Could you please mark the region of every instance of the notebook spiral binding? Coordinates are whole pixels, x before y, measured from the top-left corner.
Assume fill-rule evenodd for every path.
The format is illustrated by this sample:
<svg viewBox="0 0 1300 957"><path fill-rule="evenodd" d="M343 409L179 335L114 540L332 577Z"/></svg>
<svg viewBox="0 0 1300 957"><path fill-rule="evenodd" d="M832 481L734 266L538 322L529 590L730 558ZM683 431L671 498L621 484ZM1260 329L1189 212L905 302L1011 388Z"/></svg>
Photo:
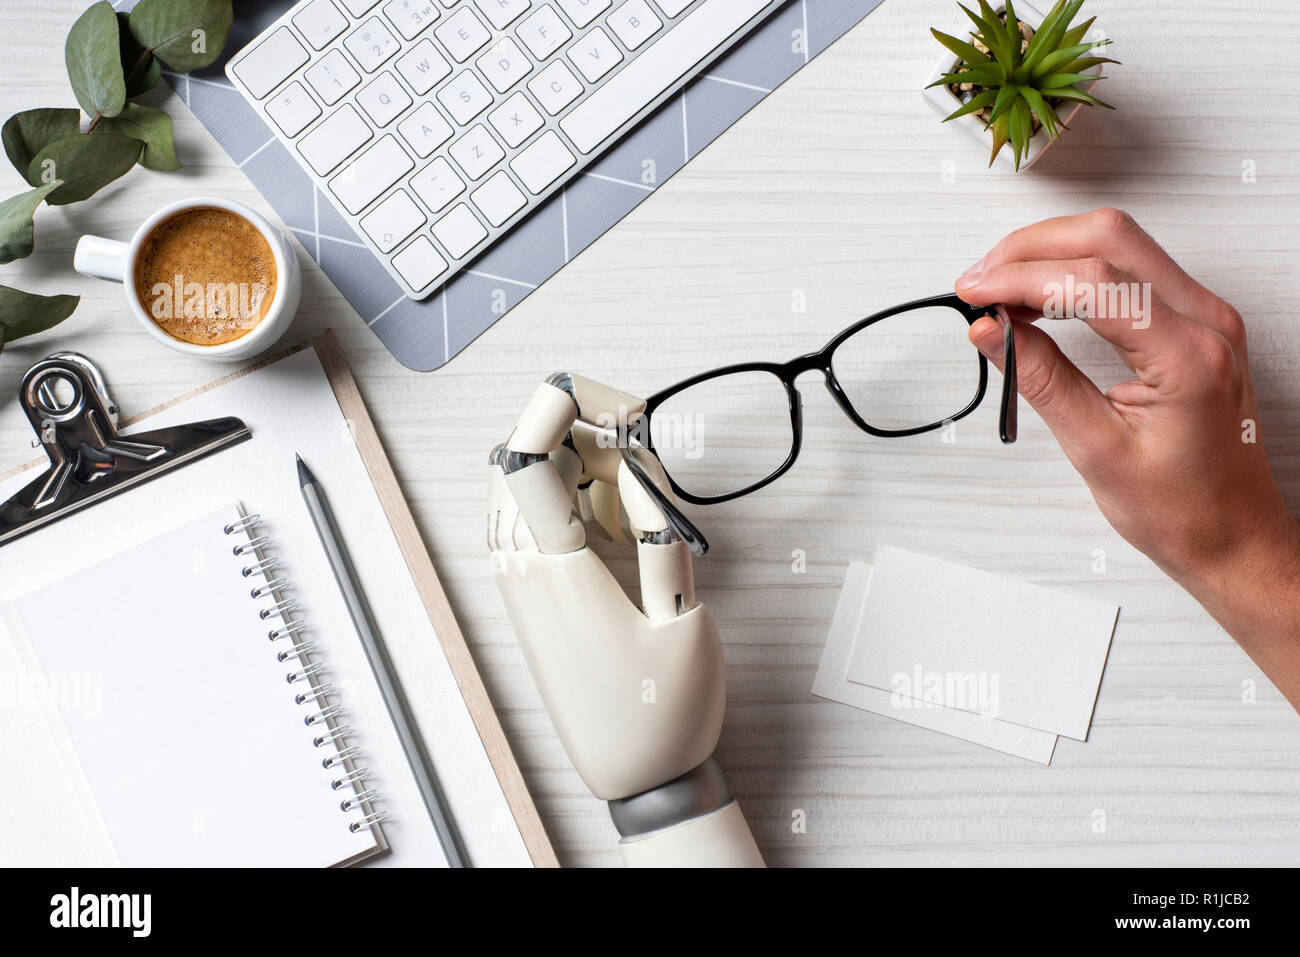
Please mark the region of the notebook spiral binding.
<svg viewBox="0 0 1300 957"><path fill-rule="evenodd" d="M295 704L313 709L304 718L304 724L315 731L311 741L315 747L331 749L321 764L328 770L338 769L342 772L330 782L333 791L350 790L352 794L339 802L343 813L362 811L361 817L348 823L352 833L375 828L386 816L371 805L379 796L377 790L369 785L370 771L356 763L362 757L359 749L346 743L352 729L339 720L343 714L341 706L328 702L335 688L322 679L326 665L311 658L317 647L303 637L307 627L304 620L293 615L299 607L295 600L281 597L287 579L277 574L280 561L263 553L270 544L269 536L254 534L261 524L260 515L250 514L223 527L227 536L242 534L244 539L232 547L233 555L253 559L240 570L243 577L259 579L250 588L251 599L270 601L257 612L261 620L272 623L266 637L273 644L288 638L288 646L275 654L277 662L291 666L284 676L287 684L302 687L294 695Z"/></svg>

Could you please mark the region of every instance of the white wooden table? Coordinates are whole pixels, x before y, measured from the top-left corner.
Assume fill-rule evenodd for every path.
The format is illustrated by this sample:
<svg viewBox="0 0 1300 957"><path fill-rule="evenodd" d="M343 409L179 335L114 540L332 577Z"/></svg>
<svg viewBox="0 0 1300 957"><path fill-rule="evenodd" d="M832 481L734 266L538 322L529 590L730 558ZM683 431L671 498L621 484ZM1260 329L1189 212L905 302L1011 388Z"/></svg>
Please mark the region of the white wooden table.
<svg viewBox="0 0 1300 957"><path fill-rule="evenodd" d="M718 755L771 864L1300 864L1300 719L1247 658L1190 598L1111 531L1041 422L1023 406L1019 444L997 443L995 400L961 423L955 446L931 436L886 442L856 432L811 377L804 381L807 442L797 469L764 493L695 514L715 549L697 568L698 588L722 625L729 668L729 711ZM438 374L414 375L394 362L309 260L293 342L330 326L338 331L560 856L565 864L616 864L615 829L572 770L543 712L490 577L483 535L484 463L541 377L569 369L643 394L714 365L747 359L784 359L818 346L861 314L940 290L1008 229L1049 216L1108 204L1128 208L1185 266L1247 315L1265 439L1292 506L1300 506L1300 344L1294 316L1300 214L1299 127L1277 80L1300 69L1300 9L1288 0L1090 1L1123 63L1100 92L1119 112L1083 111L1067 140L1027 175L985 170L987 155L956 130L941 127L917 91L941 51L926 28L956 29L965 21L951 0L891 0L764 102L649 200ZM1089 742L1062 740L1049 769L809 696L809 688L847 561L870 558L880 542L914 549L1123 605ZM185 170L170 175L137 170L86 204L39 211L37 255L0 270L0 282L84 296L75 317L51 333L8 346L0 357L0 470L34 457L13 393L26 366L56 349L81 349L102 364L123 410L143 410L225 371L160 349L126 315L121 290L71 272L75 237L89 231L124 239L147 213L167 202L204 191L270 209L177 98L166 93ZM4 5L0 117L28 107L73 104L63 69L63 38L85 0ZM1124 371L1105 345L1078 328L1060 333L1067 352L1102 381L1118 381ZM22 181L3 163L0 190L17 193ZM636 579L631 560L612 561L622 580ZM807 833L791 833L796 809L806 812ZM807 553L806 573L791 570L794 550ZM1091 570L1100 548L1106 571Z"/></svg>

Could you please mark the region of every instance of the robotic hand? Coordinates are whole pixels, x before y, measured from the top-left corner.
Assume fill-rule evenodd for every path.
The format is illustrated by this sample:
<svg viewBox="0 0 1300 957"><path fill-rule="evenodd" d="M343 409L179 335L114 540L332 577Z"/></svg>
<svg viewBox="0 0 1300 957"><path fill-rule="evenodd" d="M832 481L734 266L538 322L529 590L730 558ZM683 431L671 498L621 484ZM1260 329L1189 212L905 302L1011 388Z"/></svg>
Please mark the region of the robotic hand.
<svg viewBox="0 0 1300 957"><path fill-rule="evenodd" d="M532 675L568 755L591 792L608 803L629 866L762 866L763 862L737 802L730 795L713 755L722 726L725 692L721 644L712 617L694 594L689 542L694 530L675 508L666 478L655 457L626 441L642 421L643 401L580 377L557 373L539 387L508 440L490 456L488 538L494 575ZM643 607L637 608L585 541L587 529L612 539L636 541Z"/></svg>

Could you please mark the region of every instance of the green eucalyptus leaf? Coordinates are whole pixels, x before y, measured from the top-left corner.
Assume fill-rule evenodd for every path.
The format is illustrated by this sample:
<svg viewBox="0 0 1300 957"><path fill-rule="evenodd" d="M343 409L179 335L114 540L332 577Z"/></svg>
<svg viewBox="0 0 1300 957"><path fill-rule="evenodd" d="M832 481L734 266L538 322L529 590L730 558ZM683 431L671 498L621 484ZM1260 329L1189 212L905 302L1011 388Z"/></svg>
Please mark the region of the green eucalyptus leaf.
<svg viewBox="0 0 1300 957"><path fill-rule="evenodd" d="M209 66L218 58L227 39L233 18L232 0L142 0L129 15L130 30L137 43L150 50L167 66L179 72L187 72Z"/></svg>
<svg viewBox="0 0 1300 957"><path fill-rule="evenodd" d="M0 202L0 264L5 264L30 255L34 247L34 226L33 217L36 209L47 196L63 183L59 179L49 184L23 193Z"/></svg>
<svg viewBox="0 0 1300 957"><path fill-rule="evenodd" d="M128 100L151 90L161 78L162 69L160 61L148 50L139 44L130 32L128 13L118 12L120 55Z"/></svg>
<svg viewBox="0 0 1300 957"><path fill-rule="evenodd" d="M80 126L80 111L74 108L38 108L17 113L8 119L0 132L6 154L17 171L26 178L28 169L34 156L50 142L78 133Z"/></svg>
<svg viewBox="0 0 1300 957"><path fill-rule="evenodd" d="M100 115L111 117L120 113L126 103L126 90L120 57L119 30L116 12L107 0L100 0L85 11L72 27L65 44L65 58L68 76L77 99L83 111L92 118Z"/></svg>
<svg viewBox="0 0 1300 957"><path fill-rule="evenodd" d="M7 342L47 330L69 317L79 304L79 297L70 295L42 296L0 285L0 350Z"/></svg>
<svg viewBox="0 0 1300 957"><path fill-rule="evenodd" d="M164 111L131 102L118 117L102 120L96 127L92 135L117 134L130 137L144 143L144 149L139 161L141 165L154 170L173 171L182 168L175 151L172 118Z"/></svg>
<svg viewBox="0 0 1300 957"><path fill-rule="evenodd" d="M43 148L33 159L27 173L29 184L39 186L57 179L64 180L63 185L49 195L46 200L52 205L63 205L87 199L101 188L129 171L140 157L143 147L139 140L116 133L74 135L57 140Z"/></svg>

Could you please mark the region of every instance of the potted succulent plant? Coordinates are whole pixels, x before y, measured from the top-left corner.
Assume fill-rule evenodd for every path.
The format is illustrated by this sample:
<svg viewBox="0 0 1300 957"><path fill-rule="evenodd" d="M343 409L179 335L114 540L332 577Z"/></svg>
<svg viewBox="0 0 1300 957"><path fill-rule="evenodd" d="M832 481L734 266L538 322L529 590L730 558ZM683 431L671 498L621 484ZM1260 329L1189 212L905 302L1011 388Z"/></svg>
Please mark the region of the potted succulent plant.
<svg viewBox="0 0 1300 957"><path fill-rule="evenodd" d="M991 166L1010 144L1010 160L1017 170L1029 167L1054 143L1083 104L1114 108L1091 95L1091 89L1101 78L1101 64L1118 62L1098 55L1097 49L1111 42L1093 30L1094 18L1072 25L1085 0L1058 0L1046 17L1022 1L1018 6L1025 15L1019 17L1012 0L996 11L986 0L979 0L980 14L958 4L975 26L966 40L932 29L932 34L957 60L946 55L925 91L927 100L946 122L956 121L974 137L992 140Z"/></svg>

